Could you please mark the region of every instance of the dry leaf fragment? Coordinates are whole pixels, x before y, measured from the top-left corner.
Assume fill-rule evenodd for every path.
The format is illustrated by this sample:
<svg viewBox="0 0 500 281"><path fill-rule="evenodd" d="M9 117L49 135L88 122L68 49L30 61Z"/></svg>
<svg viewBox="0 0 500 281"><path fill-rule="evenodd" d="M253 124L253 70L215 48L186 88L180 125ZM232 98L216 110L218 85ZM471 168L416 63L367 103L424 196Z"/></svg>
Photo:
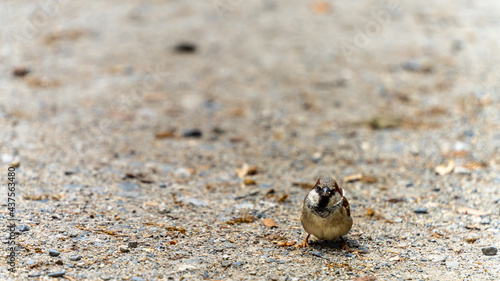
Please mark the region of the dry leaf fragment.
<svg viewBox="0 0 500 281"><path fill-rule="evenodd" d="M256 181L252 179L246 178L244 180L244 185L256 185Z"/></svg>
<svg viewBox="0 0 500 281"><path fill-rule="evenodd" d="M396 197L392 198L389 198L387 201L390 203L395 203L402 202L404 201L404 197Z"/></svg>
<svg viewBox="0 0 500 281"><path fill-rule="evenodd" d="M375 276L371 275L370 276L356 277L352 280L355 281L375 281L377 280Z"/></svg>
<svg viewBox="0 0 500 281"><path fill-rule="evenodd" d="M375 213L373 209L369 207L366 209L366 216L370 216L370 217L374 215Z"/></svg>
<svg viewBox="0 0 500 281"><path fill-rule="evenodd" d="M440 175L443 176L452 172L455 166L454 161L450 159L446 165L444 164L439 165L434 169L435 173Z"/></svg>
<svg viewBox="0 0 500 281"><path fill-rule="evenodd" d="M377 182L377 178L372 176L362 176L362 179L361 177L360 182L367 183L375 183Z"/></svg>
<svg viewBox="0 0 500 281"><path fill-rule="evenodd" d="M478 226L474 225L466 225L465 228L471 230L480 230L482 229Z"/></svg>
<svg viewBox="0 0 500 281"><path fill-rule="evenodd" d="M252 175L256 174L258 169L257 166L253 165L254 166L249 166L249 165L245 163L241 168L237 168L236 171L236 175L237 173L238 177L243 178L248 175Z"/></svg>
<svg viewBox="0 0 500 281"><path fill-rule="evenodd" d="M305 189L312 189L314 186L315 185L310 183L304 182L292 182L292 186L298 186Z"/></svg>
<svg viewBox="0 0 500 281"><path fill-rule="evenodd" d="M251 215L246 215L244 216L233 220L227 221L226 220L226 224L232 225L237 224L246 223L250 223L254 221L255 219L255 217Z"/></svg>
<svg viewBox="0 0 500 281"><path fill-rule="evenodd" d="M466 168L472 170L480 169L485 167L488 165L484 162L481 163L477 162L471 162L473 163L469 163L462 165Z"/></svg>
<svg viewBox="0 0 500 281"><path fill-rule="evenodd" d="M468 237L464 240L468 243L472 243L471 244L478 240L478 237Z"/></svg>
<svg viewBox="0 0 500 281"><path fill-rule="evenodd" d="M344 177L343 180L346 183L353 182L361 180L363 176L360 172L359 174L355 174Z"/></svg>
<svg viewBox="0 0 500 281"><path fill-rule="evenodd" d="M294 241L281 241L283 242L278 241L274 241L276 245L277 244L279 246L285 247L286 246L293 246L297 243Z"/></svg>
<svg viewBox="0 0 500 281"><path fill-rule="evenodd" d="M264 219L262 220L264 221L262 221L265 226L270 228L274 227L278 227L278 226L275 221L275 220L268 218Z"/></svg>
<svg viewBox="0 0 500 281"><path fill-rule="evenodd" d="M318 1L313 4L313 11L318 14L326 14L330 12L331 8L328 2L324 1Z"/></svg>
<svg viewBox="0 0 500 281"><path fill-rule="evenodd" d="M174 137L175 131L175 129L169 129L171 130L164 131L160 131L155 134L155 137L159 139L167 138L171 138Z"/></svg>
<svg viewBox="0 0 500 281"><path fill-rule="evenodd" d="M464 150L459 150L457 151L449 151L444 153L443 156L451 158L461 158L467 156L469 152Z"/></svg>
<svg viewBox="0 0 500 281"><path fill-rule="evenodd" d="M277 201L278 203L282 203L282 202L286 201L287 197L288 199L288 194L285 194L281 196Z"/></svg>
<svg viewBox="0 0 500 281"><path fill-rule="evenodd" d="M183 234L186 234L186 230L185 228L181 228L172 226L171 227L167 227L166 230L169 231L174 231L179 232Z"/></svg>
<svg viewBox="0 0 500 281"><path fill-rule="evenodd" d="M50 194L32 195L25 195L22 197L26 200L30 200L37 201L51 199L55 201L59 201L65 197L64 194L60 193L56 194Z"/></svg>
<svg viewBox="0 0 500 281"><path fill-rule="evenodd" d="M329 264L326 264L327 267L332 268L345 268L351 271L352 271L352 270L351 266L347 263L337 263L333 262Z"/></svg>
<svg viewBox="0 0 500 281"><path fill-rule="evenodd" d="M490 212L486 212L469 208L465 207L460 207L462 208L457 209L457 212L462 214L466 214L474 216L481 216L490 215Z"/></svg>

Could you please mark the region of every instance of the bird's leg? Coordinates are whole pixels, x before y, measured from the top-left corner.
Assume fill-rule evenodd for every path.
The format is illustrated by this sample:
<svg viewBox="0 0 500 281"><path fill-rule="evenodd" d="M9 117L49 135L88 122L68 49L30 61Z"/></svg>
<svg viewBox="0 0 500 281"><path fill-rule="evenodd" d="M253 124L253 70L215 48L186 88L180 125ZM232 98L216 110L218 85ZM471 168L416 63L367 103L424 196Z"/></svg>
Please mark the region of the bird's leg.
<svg viewBox="0 0 500 281"><path fill-rule="evenodd" d="M301 243L298 247L300 248L305 247L309 247L308 240L308 239L310 235L309 233L307 236L302 243L302 245Z"/></svg>
<svg viewBox="0 0 500 281"><path fill-rule="evenodd" d="M341 244L342 249L348 252L352 252L353 250L349 247L347 243L342 237L343 236L340 236Z"/></svg>
<svg viewBox="0 0 500 281"><path fill-rule="evenodd" d="M340 236L341 241L341 245L342 249L348 252L353 252L358 258L363 259L359 254L360 253L366 253L365 251L359 250L355 250L350 248L345 240L341 237Z"/></svg>

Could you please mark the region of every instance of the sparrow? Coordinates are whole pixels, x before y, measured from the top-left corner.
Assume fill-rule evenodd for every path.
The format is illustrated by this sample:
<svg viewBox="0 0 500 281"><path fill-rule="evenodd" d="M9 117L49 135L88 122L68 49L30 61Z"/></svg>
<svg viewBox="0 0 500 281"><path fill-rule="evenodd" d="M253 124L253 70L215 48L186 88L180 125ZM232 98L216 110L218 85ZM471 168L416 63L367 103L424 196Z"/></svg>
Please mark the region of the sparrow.
<svg viewBox="0 0 500 281"><path fill-rule="evenodd" d="M353 220L351 216L349 203L344 194L344 192L333 178L327 177L318 179L312 190L308 193L304 199L301 218L301 222L304 229L308 234L304 241L299 247L304 247L309 246L308 239L311 234L319 239L332 241L340 237L342 244L342 248L346 250L350 250L342 236L348 233L353 224Z"/></svg>

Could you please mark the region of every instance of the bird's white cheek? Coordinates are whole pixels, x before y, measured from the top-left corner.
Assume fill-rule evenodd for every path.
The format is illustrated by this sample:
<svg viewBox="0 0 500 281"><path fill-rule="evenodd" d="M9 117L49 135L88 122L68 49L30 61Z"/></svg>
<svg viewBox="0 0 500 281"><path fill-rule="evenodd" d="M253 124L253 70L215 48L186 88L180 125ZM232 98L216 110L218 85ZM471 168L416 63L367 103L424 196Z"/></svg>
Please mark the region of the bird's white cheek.
<svg viewBox="0 0 500 281"><path fill-rule="evenodd" d="M320 197L318 193L314 190L308 194L306 201L307 200L310 205L315 205L319 203Z"/></svg>

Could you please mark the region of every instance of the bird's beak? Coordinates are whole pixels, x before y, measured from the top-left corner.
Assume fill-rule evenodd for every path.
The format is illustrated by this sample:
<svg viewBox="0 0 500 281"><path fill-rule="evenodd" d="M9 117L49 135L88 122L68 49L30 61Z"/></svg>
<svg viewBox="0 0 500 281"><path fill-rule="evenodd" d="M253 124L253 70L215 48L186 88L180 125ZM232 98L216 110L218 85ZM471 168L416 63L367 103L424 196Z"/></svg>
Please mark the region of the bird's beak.
<svg viewBox="0 0 500 281"><path fill-rule="evenodd" d="M322 190L322 194L320 195L324 196L328 196L329 192L329 191L328 187L324 187Z"/></svg>

